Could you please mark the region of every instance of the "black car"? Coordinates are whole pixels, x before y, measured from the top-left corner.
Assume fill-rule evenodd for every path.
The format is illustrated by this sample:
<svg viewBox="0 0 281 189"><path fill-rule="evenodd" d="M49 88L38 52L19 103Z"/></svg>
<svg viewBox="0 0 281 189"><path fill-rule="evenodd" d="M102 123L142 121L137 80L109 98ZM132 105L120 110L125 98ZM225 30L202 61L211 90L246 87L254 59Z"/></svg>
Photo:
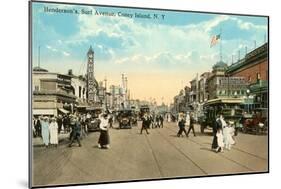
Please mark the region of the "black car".
<svg viewBox="0 0 281 189"><path fill-rule="evenodd" d="M125 128L130 128L131 130L133 121L133 115L132 110L128 109L123 109L125 110L120 110L117 117L119 123L119 127L120 129Z"/></svg>

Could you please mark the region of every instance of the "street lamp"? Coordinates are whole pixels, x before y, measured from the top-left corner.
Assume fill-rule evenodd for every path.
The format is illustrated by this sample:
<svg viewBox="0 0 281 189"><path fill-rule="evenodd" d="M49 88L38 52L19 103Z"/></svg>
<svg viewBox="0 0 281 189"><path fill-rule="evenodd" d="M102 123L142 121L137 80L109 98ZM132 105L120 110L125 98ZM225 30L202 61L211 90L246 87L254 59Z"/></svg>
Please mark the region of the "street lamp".
<svg viewBox="0 0 281 189"><path fill-rule="evenodd" d="M248 89L246 90L247 100L247 111L249 114L249 100L250 90Z"/></svg>

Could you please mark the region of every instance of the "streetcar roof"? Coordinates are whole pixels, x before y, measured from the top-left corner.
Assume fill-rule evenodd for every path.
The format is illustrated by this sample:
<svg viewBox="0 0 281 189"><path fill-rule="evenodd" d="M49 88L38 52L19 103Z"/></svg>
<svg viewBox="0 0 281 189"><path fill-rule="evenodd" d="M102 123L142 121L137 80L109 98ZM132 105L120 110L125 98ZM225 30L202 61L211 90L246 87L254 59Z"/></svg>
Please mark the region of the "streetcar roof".
<svg viewBox="0 0 281 189"><path fill-rule="evenodd" d="M243 103L243 99L239 98L219 98L217 99L208 100L204 105L206 106L207 105L224 104L239 104Z"/></svg>

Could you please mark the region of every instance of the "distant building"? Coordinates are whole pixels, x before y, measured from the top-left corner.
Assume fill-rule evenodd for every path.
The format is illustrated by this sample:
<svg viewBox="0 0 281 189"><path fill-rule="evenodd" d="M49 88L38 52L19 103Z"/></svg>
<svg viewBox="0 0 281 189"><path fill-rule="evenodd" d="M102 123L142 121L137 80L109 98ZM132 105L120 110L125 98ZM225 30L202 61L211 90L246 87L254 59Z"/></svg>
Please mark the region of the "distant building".
<svg viewBox="0 0 281 189"><path fill-rule="evenodd" d="M207 80L207 85L208 99L212 99L228 97L234 97L238 98L243 97L246 93L247 88L247 84L244 77L234 76L230 76L225 74L227 70L227 64L221 61L220 61L213 66L213 70L211 75L210 76Z"/></svg>
<svg viewBox="0 0 281 189"><path fill-rule="evenodd" d="M94 69L95 65L94 60L94 52L92 48L93 47L90 47L87 53L88 62L87 65L87 99L89 104L91 105L95 105L99 104L100 100L98 98L98 88L99 88L98 84L94 75Z"/></svg>
<svg viewBox="0 0 281 189"><path fill-rule="evenodd" d="M174 97L174 108L173 110L178 113L179 112L185 112L186 110L186 106L185 95L184 90L181 90L179 94Z"/></svg>
<svg viewBox="0 0 281 189"><path fill-rule="evenodd" d="M87 105L87 85L86 78L82 77L84 76L79 76L71 75L71 85L73 88L73 92L76 97L76 100L77 104L82 105Z"/></svg>
<svg viewBox="0 0 281 189"><path fill-rule="evenodd" d="M211 73L209 72L204 72L206 73L201 74L198 82L198 99L199 103L202 103L208 100L207 85L207 79L210 77Z"/></svg>

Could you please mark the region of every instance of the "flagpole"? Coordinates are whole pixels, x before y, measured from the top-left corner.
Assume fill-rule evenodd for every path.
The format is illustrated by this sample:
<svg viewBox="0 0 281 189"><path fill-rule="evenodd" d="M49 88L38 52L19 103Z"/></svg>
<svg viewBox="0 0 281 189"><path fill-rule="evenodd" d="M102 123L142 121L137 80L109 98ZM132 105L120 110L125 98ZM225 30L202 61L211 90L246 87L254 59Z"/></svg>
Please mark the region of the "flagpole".
<svg viewBox="0 0 281 189"><path fill-rule="evenodd" d="M222 30L220 27L220 62L222 62Z"/></svg>

